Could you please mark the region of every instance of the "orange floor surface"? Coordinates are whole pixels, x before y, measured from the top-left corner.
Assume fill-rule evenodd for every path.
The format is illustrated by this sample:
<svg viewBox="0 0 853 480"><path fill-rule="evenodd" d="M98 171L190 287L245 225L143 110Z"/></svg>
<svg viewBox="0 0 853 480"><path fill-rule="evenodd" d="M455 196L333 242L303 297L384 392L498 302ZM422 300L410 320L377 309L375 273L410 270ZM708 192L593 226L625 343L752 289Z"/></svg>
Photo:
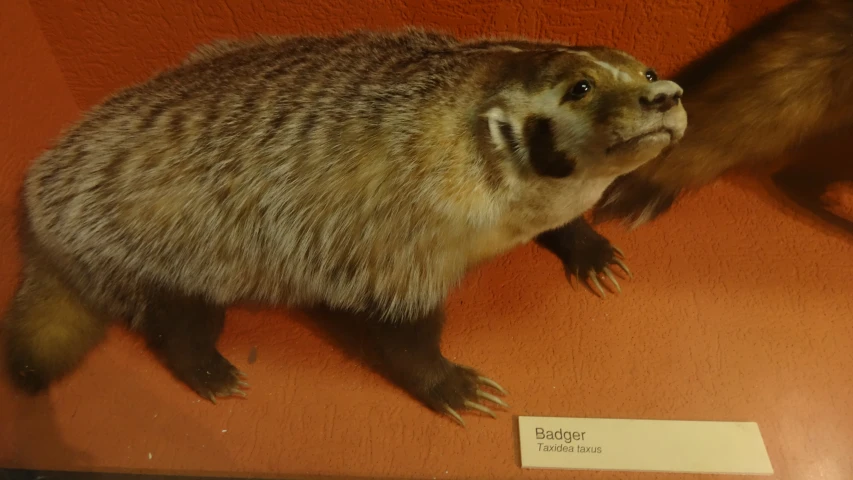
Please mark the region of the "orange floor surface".
<svg viewBox="0 0 853 480"><path fill-rule="evenodd" d="M76 372L39 398L21 396L0 380L0 467L154 473L296 477L462 479L590 479L723 478L649 473L522 470L519 463L516 416L531 415L758 422L778 480L850 480L853 470L853 242L790 212L752 182L725 180L685 199L659 221L631 232L609 224L600 229L626 252L635 280L621 282L625 293L601 299L568 283L556 258L532 245L507 254L472 272L451 300L443 349L449 358L481 369L508 389L511 408L494 419L467 414L467 429L428 411L342 349L300 312L231 310L219 349L250 377L249 397L209 404L175 381L132 334L116 327ZM641 53L671 70L781 2L752 2L742 9L724 1L663 3L618 1L576 2L595 6L552 6L547 2L456 3L440 1L431 6L396 6L373 0L344 15L334 0L307 2L174 2L5 0L0 20L0 260L0 309L7 307L20 266L15 235L15 197L27 164L79 113L112 89L176 60L195 40L254 31L332 30L374 24L444 25L456 31L532 33L580 42L598 38Z"/></svg>

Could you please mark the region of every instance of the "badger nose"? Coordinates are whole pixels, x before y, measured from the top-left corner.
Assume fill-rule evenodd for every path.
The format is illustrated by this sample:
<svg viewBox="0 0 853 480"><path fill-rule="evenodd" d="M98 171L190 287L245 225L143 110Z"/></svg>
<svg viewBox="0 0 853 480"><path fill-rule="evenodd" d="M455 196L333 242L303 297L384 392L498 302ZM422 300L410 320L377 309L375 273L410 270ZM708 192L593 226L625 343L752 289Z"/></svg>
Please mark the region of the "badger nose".
<svg viewBox="0 0 853 480"><path fill-rule="evenodd" d="M650 84L646 90L640 95L640 103L646 110L656 110L661 112L665 112L675 106L680 102L683 92L680 86L671 81L658 81Z"/></svg>

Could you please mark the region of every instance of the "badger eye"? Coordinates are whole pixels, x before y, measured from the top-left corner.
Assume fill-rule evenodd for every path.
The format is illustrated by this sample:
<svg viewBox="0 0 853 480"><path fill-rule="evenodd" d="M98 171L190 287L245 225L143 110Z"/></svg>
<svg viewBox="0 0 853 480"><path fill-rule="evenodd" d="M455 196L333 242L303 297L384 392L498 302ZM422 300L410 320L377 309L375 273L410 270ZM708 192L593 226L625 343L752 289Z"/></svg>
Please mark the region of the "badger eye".
<svg viewBox="0 0 853 480"><path fill-rule="evenodd" d="M580 100L585 96L591 91L592 87L591 83L587 80L581 80L572 87L569 91L564 100Z"/></svg>
<svg viewBox="0 0 853 480"><path fill-rule="evenodd" d="M654 82L658 80L658 78L657 73L652 69L650 69L645 72L645 76L649 82Z"/></svg>

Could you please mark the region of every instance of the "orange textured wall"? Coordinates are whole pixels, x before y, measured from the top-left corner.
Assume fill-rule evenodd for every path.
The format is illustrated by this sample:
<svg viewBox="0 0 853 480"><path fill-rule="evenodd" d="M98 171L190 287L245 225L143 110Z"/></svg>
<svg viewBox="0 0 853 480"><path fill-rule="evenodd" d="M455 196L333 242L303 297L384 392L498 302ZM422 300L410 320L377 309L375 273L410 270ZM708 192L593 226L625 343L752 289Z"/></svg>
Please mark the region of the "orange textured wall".
<svg viewBox="0 0 853 480"><path fill-rule="evenodd" d="M787 2L783 0L599 0L589 1L513 0L436 0L423 2L380 0L315 0L309 1L241 0L151 1L123 0L31 0L79 106L85 108L113 89L142 78L182 57L193 45L216 37L251 34L258 32L279 34L308 33L327 33L356 28L392 28L409 25L440 28L464 36L499 34L523 35L577 43L603 43L629 50L664 72L669 72L767 11Z"/></svg>
<svg viewBox="0 0 853 480"><path fill-rule="evenodd" d="M25 0L4 0L0 24L0 109L3 115L0 124L0 214L0 257L4 263L17 261L15 230L6 227L12 224L17 206L16 198L26 167L35 155L47 146L62 128L77 117L78 111L74 100L29 3ZM2 298L7 298L12 292L15 276L5 275L0 278Z"/></svg>
<svg viewBox="0 0 853 480"><path fill-rule="evenodd" d="M3 0L0 17L0 117L0 205L0 263L4 267L0 277L0 308L4 309L16 283L19 266L15 228L16 197L27 165L43 149L48 146L59 130L77 117L78 111L73 97L52 54L50 47L27 0ZM0 408L0 467L9 466L9 453L18 451L20 435L19 419L8 406Z"/></svg>
<svg viewBox="0 0 853 480"><path fill-rule="evenodd" d="M3 47L0 56L0 108L4 119L0 124L0 150L3 160L0 166L0 175L5 180L0 186L0 201L4 212L15 207L14 193L30 160L55 137L59 129L77 116L78 112L74 99L29 4L27 0L4 0L0 20L0 43Z"/></svg>

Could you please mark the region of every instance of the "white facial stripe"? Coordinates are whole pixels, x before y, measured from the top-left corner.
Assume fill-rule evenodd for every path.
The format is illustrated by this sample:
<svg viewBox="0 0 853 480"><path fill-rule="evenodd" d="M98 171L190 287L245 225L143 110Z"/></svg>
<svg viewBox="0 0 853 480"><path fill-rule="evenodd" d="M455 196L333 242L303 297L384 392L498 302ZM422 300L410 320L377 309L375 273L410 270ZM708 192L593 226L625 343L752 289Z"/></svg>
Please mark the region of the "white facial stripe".
<svg viewBox="0 0 853 480"><path fill-rule="evenodd" d="M595 60L595 63L609 71L613 74L614 78L623 82L631 82L631 76L627 73L619 69L608 63L599 60Z"/></svg>
<svg viewBox="0 0 853 480"><path fill-rule="evenodd" d="M505 122L505 113L500 109L496 107L487 111L483 116L487 118L491 139L493 143L498 150L506 150L506 143L500 131L499 123Z"/></svg>
<svg viewBox="0 0 853 480"><path fill-rule="evenodd" d="M582 55L588 57L592 59L594 63L608 71L613 75L614 79L624 82L630 82L632 78L630 74L624 71L619 69L611 64L598 59L588 52L576 52L577 54Z"/></svg>
<svg viewBox="0 0 853 480"><path fill-rule="evenodd" d="M541 112L546 111L560 104L560 101L566 90L569 86L567 82L562 82L553 88L532 96L529 100L532 109Z"/></svg>

